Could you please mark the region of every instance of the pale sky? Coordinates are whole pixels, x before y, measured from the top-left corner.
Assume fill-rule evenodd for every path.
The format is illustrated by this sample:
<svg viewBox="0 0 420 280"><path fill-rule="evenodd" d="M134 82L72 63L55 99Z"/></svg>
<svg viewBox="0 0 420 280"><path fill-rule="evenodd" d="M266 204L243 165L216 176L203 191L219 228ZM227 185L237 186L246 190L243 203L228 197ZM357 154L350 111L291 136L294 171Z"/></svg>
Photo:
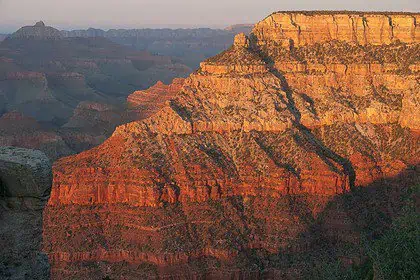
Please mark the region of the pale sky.
<svg viewBox="0 0 420 280"><path fill-rule="evenodd" d="M403 11L420 12L420 0L343 0L339 1L325 0L294 0L290 1L272 0L113 0L0 0L0 32L13 31L24 25L33 25L36 21L43 20L48 25L61 29L70 29L94 27L107 29L112 28L174 27L224 27L232 24L243 23L256 23L274 11L283 10L358 10L367 11L371 10L386 11Z"/></svg>

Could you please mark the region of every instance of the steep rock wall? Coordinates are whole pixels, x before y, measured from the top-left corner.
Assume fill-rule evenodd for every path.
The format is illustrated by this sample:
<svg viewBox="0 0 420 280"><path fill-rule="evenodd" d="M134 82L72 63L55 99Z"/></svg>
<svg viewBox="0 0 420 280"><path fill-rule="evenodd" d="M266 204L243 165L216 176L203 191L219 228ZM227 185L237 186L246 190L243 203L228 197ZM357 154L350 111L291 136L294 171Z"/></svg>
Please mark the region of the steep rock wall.
<svg viewBox="0 0 420 280"><path fill-rule="evenodd" d="M233 272L229 276L252 275L257 278L300 279L305 268L305 261L320 243L341 244L356 248L360 242L360 234L353 222L356 218L335 203L351 191L397 175L407 169L415 172L420 153L419 130L418 40L415 19L419 14L341 13L291 13L275 13L258 24L249 38L242 34L237 36L233 46L224 52L202 63L201 68L184 81L182 86L163 108L149 118L118 127L112 136L100 146L75 156L62 159L54 165L54 181L45 221L45 248L53 265L53 277L74 279L95 275L114 277L123 273L129 277L205 277L214 273ZM341 257L349 263L357 263L361 255L350 253ZM109 267L92 266L82 270L82 264L104 261ZM302 258L294 265L284 256L295 253ZM338 27L332 31L326 25L336 21ZM392 37L386 24L391 22L394 29ZM353 20L355 28L344 29Z"/></svg>
<svg viewBox="0 0 420 280"><path fill-rule="evenodd" d="M417 43L420 38L420 30L418 26L419 19L419 15L415 13L400 14L396 13L343 12L277 12L272 14L254 26L253 34L257 37L259 44L273 44L290 46L290 44L296 47L334 40L338 40L363 45L376 45L389 44L393 42L400 41L404 43Z"/></svg>

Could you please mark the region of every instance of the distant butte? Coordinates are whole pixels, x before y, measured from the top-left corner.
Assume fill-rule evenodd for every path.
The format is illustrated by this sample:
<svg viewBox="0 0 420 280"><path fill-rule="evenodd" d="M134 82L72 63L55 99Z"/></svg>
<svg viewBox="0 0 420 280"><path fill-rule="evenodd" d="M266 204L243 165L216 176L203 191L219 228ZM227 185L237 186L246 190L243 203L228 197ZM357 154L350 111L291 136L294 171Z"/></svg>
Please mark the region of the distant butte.
<svg viewBox="0 0 420 280"><path fill-rule="evenodd" d="M42 21L40 21L36 23L35 26L36 27L45 27L45 23Z"/></svg>
<svg viewBox="0 0 420 280"><path fill-rule="evenodd" d="M9 39L13 38L14 39L31 39L52 40L56 40L61 38L62 36L59 30L49 26L46 26L44 22L40 21L35 24L36 25L30 26L26 26L21 28L10 36Z"/></svg>

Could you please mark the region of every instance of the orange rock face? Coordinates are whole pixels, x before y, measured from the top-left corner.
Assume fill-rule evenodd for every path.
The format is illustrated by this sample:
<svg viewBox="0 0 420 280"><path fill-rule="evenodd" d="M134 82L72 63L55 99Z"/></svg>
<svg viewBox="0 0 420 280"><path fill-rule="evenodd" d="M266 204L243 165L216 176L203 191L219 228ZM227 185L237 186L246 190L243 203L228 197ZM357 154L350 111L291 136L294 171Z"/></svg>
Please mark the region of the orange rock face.
<svg viewBox="0 0 420 280"><path fill-rule="evenodd" d="M133 110L138 112L138 118L143 119L148 117L154 114L158 111L164 106L166 102L173 98L181 89L185 79L181 78L175 78L171 84L167 85L159 81L153 86L146 90L141 91L137 91L128 96L127 101L129 105Z"/></svg>
<svg viewBox="0 0 420 280"><path fill-rule="evenodd" d="M64 158L55 163L52 194L44 216L44 248L50 257L53 279L85 279L91 277L103 277L133 279L158 277L180 279L197 277L223 279L238 278L298 279L304 276L306 259L322 244L359 244L360 234L351 223L360 218L357 214L358 203L348 212L340 199L353 190L395 176L419 164L419 87L418 82L419 46L415 20L418 14L302 13L279 12L272 15L256 25L250 37L240 34L230 49L202 63L200 69L184 81L178 80L169 86L158 84L146 91L133 93L128 100L133 104L147 100L165 105L156 114L152 109L149 118L118 127L112 136L100 146L75 156ZM358 258L349 253L344 258L353 262ZM290 262L291 254L297 262Z"/></svg>
<svg viewBox="0 0 420 280"><path fill-rule="evenodd" d="M398 13L373 13L331 12L277 12L269 16L255 26L253 33L257 38L259 44L280 44L292 42L294 46L302 46L331 41L336 40L363 45L379 45L388 44L398 41L405 43L418 43L420 37L419 28L416 23L419 19L419 14L411 13L402 14Z"/></svg>

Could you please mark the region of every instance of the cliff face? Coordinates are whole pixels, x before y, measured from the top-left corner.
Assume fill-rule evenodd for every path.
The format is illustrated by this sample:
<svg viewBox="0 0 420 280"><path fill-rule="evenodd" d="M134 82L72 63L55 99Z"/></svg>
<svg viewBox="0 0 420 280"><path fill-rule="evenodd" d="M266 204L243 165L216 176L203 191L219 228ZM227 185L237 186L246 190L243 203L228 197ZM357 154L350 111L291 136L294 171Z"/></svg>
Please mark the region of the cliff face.
<svg viewBox="0 0 420 280"><path fill-rule="evenodd" d="M279 13L272 15L256 25L249 37L241 34L236 37L233 46L224 52L202 63L200 69L186 79L176 95L158 112L147 119L118 127L112 136L99 147L72 157L62 159L55 164L53 189L44 220L45 250L49 254L54 278L81 278L96 275L115 277L123 275L129 279L139 277L236 277L301 278L305 270L303 264L321 242L357 246L361 235L352 223L359 217L338 207L332 212L326 212L333 201L354 189L368 185L378 180L395 176L406 169L419 163L419 47L414 18L419 14L299 13ZM285 255L297 253L300 259L293 264ZM388 28L384 20L393 27L393 37L385 37ZM169 88L158 84L149 94ZM343 257L356 263L357 257L350 253ZM93 265L98 261L106 262L108 268ZM355 28L346 28L353 19ZM334 24L335 28L326 29L326 24ZM357 36L363 30L363 40ZM134 100L144 94L134 94Z"/></svg>
<svg viewBox="0 0 420 280"><path fill-rule="evenodd" d="M255 26L253 37L258 49L264 53L265 59L270 61L272 68L283 74L289 89L315 100L314 104L332 107L317 121L305 119L307 115L302 115L302 122L309 126L327 124L332 124L336 118L344 118L348 121L378 123L398 123L418 131L418 114L405 114L417 106L413 99L418 98L419 50L420 31L417 25L419 14L385 14L375 13L371 14L333 13L284 13L280 12L271 15ZM349 112L340 105L346 102L357 103Z"/></svg>
<svg viewBox="0 0 420 280"><path fill-rule="evenodd" d="M417 25L420 15L413 13L400 14L396 13L374 13L316 12L278 12L269 16L255 26L253 33L258 39L259 44L288 44L292 43L296 47L310 45L335 40L362 45L376 45L389 44L397 41L410 44L417 43L420 38L420 29Z"/></svg>
<svg viewBox="0 0 420 280"><path fill-rule="evenodd" d="M185 80L181 78L177 78L173 80L171 84L167 85L159 81L153 86L146 90L136 91L127 97L127 101L129 106L132 110L137 112L137 119L143 119L151 116L157 112L170 100L180 91Z"/></svg>

